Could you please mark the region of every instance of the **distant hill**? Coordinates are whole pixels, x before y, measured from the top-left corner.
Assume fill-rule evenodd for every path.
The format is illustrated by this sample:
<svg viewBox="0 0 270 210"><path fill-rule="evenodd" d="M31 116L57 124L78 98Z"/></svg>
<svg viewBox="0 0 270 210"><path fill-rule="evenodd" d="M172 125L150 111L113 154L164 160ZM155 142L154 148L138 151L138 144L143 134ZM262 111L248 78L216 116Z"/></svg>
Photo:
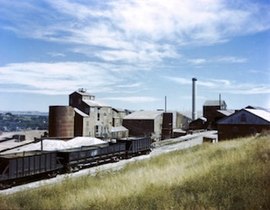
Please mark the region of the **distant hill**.
<svg viewBox="0 0 270 210"><path fill-rule="evenodd" d="M3 114L10 113L14 115L29 115L44 116L48 116L48 112L31 111L0 111L0 114Z"/></svg>
<svg viewBox="0 0 270 210"><path fill-rule="evenodd" d="M6 112L0 112L0 131L7 132L17 131L30 130L47 130L48 128L48 114L43 112L8 112L4 111Z"/></svg>

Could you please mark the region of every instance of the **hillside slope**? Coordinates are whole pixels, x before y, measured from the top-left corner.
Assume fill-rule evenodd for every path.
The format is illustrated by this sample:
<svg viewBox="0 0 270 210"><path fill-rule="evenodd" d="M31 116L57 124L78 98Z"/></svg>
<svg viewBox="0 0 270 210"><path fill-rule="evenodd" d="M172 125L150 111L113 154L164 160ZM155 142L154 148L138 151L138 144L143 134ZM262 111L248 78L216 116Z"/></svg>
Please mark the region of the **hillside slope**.
<svg viewBox="0 0 270 210"><path fill-rule="evenodd" d="M91 176L79 177L81 178L73 180L67 178L63 183L52 186L44 187L30 191L0 197L0 209L270 209L270 136L266 136L254 137L223 142L216 144L206 144L182 151L178 151L156 157L148 160L132 163L122 170L116 172L98 173L95 177Z"/></svg>

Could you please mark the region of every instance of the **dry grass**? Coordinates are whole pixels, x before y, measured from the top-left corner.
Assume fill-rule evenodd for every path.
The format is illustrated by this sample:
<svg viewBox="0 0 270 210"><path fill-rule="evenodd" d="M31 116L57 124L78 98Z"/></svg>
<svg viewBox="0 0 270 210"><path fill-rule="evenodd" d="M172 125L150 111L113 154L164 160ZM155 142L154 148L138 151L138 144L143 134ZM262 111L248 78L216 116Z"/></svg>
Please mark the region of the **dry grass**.
<svg viewBox="0 0 270 210"><path fill-rule="evenodd" d="M61 183L54 186L45 187L26 192L22 192L7 196L0 197L0 209L261 209L270 209L270 200L268 195L270 194L270 141L269 136L262 136L264 137L240 139L224 142L217 144L206 144L182 151L174 152L157 157L149 160L132 163L122 170L117 172L98 173L95 177L89 176L81 177L75 180L67 179Z"/></svg>

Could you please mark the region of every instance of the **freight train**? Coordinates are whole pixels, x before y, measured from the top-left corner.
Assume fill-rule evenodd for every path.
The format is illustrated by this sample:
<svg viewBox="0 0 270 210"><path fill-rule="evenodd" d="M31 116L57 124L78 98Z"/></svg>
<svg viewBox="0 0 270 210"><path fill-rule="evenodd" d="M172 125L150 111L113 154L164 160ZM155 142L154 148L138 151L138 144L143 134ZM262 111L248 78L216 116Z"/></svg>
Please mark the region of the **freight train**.
<svg viewBox="0 0 270 210"><path fill-rule="evenodd" d="M131 138L123 140L118 140L115 142L109 142L105 144L55 151L32 151L0 155L0 189L5 189L17 185L30 182L35 180L39 180L43 178L48 178L56 176L57 174L68 173L76 171L86 167L96 166L104 163L115 162L121 159L125 159L144 154L148 154L151 150L151 146L152 140L146 136L142 138Z"/></svg>

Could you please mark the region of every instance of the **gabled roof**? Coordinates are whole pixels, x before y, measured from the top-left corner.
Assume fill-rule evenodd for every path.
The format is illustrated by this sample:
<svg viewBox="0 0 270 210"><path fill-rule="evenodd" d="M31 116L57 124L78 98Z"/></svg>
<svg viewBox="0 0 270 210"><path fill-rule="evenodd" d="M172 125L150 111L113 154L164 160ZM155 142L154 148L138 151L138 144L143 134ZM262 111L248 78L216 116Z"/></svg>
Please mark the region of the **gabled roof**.
<svg viewBox="0 0 270 210"><path fill-rule="evenodd" d="M128 129L123 126L119 126L117 127L113 127L111 128L111 132L115 132L128 131Z"/></svg>
<svg viewBox="0 0 270 210"><path fill-rule="evenodd" d="M256 109L240 109L242 110L238 111L231 115L222 119L217 122L219 124L245 124L264 125L270 125L270 112L264 110Z"/></svg>
<svg viewBox="0 0 270 210"><path fill-rule="evenodd" d="M155 119L159 116L162 115L163 111L136 111L138 112L134 112L124 117L124 119L139 119L137 120Z"/></svg>
<svg viewBox="0 0 270 210"><path fill-rule="evenodd" d="M226 105L226 102L224 100L218 101L220 100L209 100L205 101L205 102L203 106L215 106Z"/></svg>
<svg viewBox="0 0 270 210"><path fill-rule="evenodd" d="M88 106L93 107L111 107L101 102L95 101L97 100L84 100L82 101L88 105Z"/></svg>
<svg viewBox="0 0 270 210"><path fill-rule="evenodd" d="M191 122L199 122L197 121L207 122L207 119L204 117L200 117L196 119Z"/></svg>
<svg viewBox="0 0 270 210"><path fill-rule="evenodd" d="M83 117L87 117L89 116L80 110L76 108L74 108L74 111L78 114Z"/></svg>
<svg viewBox="0 0 270 210"><path fill-rule="evenodd" d="M224 115L224 116L228 116L234 113L236 111L234 110L217 110L217 112L218 112Z"/></svg>
<svg viewBox="0 0 270 210"><path fill-rule="evenodd" d="M270 123L270 112L267 111L262 109L244 109L247 111L267 121Z"/></svg>
<svg viewBox="0 0 270 210"><path fill-rule="evenodd" d="M257 106L252 106L248 105L250 106L245 107L245 109L250 109L263 110L269 112L270 112L268 109Z"/></svg>
<svg viewBox="0 0 270 210"><path fill-rule="evenodd" d="M78 91L75 91L69 95L76 94L74 93L84 96L94 96L89 93L85 91L81 91L77 90Z"/></svg>

